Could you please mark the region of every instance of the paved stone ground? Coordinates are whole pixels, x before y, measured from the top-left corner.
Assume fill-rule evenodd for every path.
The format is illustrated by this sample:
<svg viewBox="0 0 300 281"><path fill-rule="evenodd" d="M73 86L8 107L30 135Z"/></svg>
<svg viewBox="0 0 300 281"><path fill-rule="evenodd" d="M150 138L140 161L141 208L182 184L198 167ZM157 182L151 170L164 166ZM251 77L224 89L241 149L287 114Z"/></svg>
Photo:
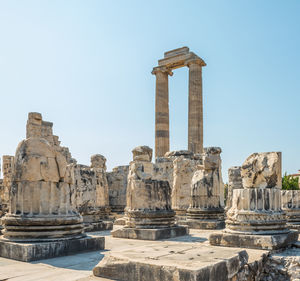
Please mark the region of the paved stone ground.
<svg viewBox="0 0 300 281"><path fill-rule="evenodd" d="M197 248L205 254L202 258L203 263L208 261L206 260L220 259L235 255L242 249L236 248L227 248L210 246L207 239L210 233L215 233L219 230L204 231L206 230L192 230L189 236L178 237L161 241L147 241L128 239L112 238L109 231L93 233L95 235L105 236L106 240L105 247L106 250L89 252L68 256L26 263L2 258L0 258L0 280L21 281L47 280L80 281L90 281L94 280L103 281L112 280L92 276L92 270L103 258L105 254L123 251L126 254L135 255L135 258L139 258L139 251L148 250L153 254L158 249L162 247L167 247L169 252L174 252L172 259L175 265L184 262L187 267L192 266L195 260L190 258L183 250L182 255L178 255L178 249L192 249L193 254L198 254ZM259 250L247 250L249 257L249 262L259 259L265 251Z"/></svg>

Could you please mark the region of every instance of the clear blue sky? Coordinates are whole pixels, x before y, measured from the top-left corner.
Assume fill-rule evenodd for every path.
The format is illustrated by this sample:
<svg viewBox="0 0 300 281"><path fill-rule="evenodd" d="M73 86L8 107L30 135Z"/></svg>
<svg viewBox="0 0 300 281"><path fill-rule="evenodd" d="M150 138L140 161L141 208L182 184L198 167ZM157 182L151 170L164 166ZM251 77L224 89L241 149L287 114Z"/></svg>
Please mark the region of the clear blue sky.
<svg viewBox="0 0 300 281"><path fill-rule="evenodd" d="M99 153L106 156L109 169L115 166L128 164L131 159L131 149L138 145L148 145L154 148L154 112L155 78L150 72L166 50L187 46L206 61L207 65L203 70L204 122L204 146L220 146L223 150L223 177L227 180L227 169L231 166L241 164L251 152L283 151L283 171L293 173L300 169L300 94L300 1L295 0L221 1L69 1L56 0L42 1L28 1L0 0L0 90L1 100L0 117L1 131L0 154L14 154L18 142L24 138L27 113L31 111L41 112L45 120L54 122L54 133L59 135L62 144L69 147L73 155L81 164L88 164L91 154ZM170 78L170 94L171 150L186 149L187 135L188 69L174 70L174 76Z"/></svg>

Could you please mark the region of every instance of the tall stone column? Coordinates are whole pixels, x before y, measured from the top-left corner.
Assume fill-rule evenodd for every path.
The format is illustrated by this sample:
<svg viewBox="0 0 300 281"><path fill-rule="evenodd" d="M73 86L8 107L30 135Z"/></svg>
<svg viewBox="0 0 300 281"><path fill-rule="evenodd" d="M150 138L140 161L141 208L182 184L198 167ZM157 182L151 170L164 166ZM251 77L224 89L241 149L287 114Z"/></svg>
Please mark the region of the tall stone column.
<svg viewBox="0 0 300 281"><path fill-rule="evenodd" d="M202 90L202 66L206 65L203 60L199 59L189 60L186 64L189 68L189 95L188 118L188 149L194 153L203 153L203 113Z"/></svg>
<svg viewBox="0 0 300 281"><path fill-rule="evenodd" d="M163 157L165 153L169 151L169 104L168 81L168 75L172 75L171 71L164 67L155 67L151 73L156 75L156 87L155 110L155 157Z"/></svg>

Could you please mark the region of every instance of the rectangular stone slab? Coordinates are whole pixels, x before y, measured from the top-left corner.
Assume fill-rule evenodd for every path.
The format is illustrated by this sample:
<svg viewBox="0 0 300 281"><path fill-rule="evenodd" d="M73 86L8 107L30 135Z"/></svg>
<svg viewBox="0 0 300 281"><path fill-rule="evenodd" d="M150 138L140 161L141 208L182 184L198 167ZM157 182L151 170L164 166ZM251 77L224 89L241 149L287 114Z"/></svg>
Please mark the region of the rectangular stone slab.
<svg viewBox="0 0 300 281"><path fill-rule="evenodd" d="M298 241L298 234L296 231L292 231L286 234L262 235L252 235L229 233L221 233L211 234L209 237L209 241L211 245L219 246L234 247L249 248L256 249L275 250L279 249L284 248Z"/></svg>
<svg viewBox="0 0 300 281"><path fill-rule="evenodd" d="M0 256L6 258L27 262L32 261L51 258L61 256L67 255L78 252L100 250L104 249L105 243L105 237L89 236L81 238L60 240L48 242L34 242L30 243L12 242L2 239L0 239Z"/></svg>
<svg viewBox="0 0 300 281"><path fill-rule="evenodd" d="M111 235L116 238L138 239L143 240L153 240L166 239L175 237L180 236L187 235L189 232L188 228L183 226L175 226L173 227L157 229L147 229L125 228L120 228L115 230L111 232Z"/></svg>
<svg viewBox="0 0 300 281"><path fill-rule="evenodd" d="M202 280L209 281L226 281L235 276L248 260L248 255L246 251L242 250L235 250L227 248L217 248L207 245L192 243L174 243L165 241L158 244L143 246L129 250L109 253L104 258L93 270L95 276L107 278L115 280L130 281L198 281Z"/></svg>

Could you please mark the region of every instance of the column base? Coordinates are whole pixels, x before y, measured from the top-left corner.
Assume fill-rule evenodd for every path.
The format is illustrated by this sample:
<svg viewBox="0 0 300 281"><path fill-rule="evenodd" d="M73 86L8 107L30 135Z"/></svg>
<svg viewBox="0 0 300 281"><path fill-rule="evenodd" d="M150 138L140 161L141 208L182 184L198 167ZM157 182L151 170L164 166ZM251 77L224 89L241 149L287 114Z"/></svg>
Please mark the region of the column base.
<svg viewBox="0 0 300 281"><path fill-rule="evenodd" d="M286 233L265 235L246 234L236 233L227 233L224 231L223 233L211 234L209 237L209 241L211 245L218 246L234 247L247 248L269 250L275 250L279 249L284 248L298 241L298 235L297 231L290 231Z"/></svg>
<svg viewBox="0 0 300 281"><path fill-rule="evenodd" d="M186 220L185 224L190 228L193 229L221 229L225 228L225 221L215 220Z"/></svg>
<svg viewBox="0 0 300 281"><path fill-rule="evenodd" d="M42 242L12 242L6 239L5 240L2 235L0 238L0 256L6 258L27 262L38 260L51 258L68 255L74 253L86 251L91 251L100 250L104 249L105 243L105 238L96 236L86 236L81 238L69 239L57 239L56 241Z"/></svg>
<svg viewBox="0 0 300 281"><path fill-rule="evenodd" d="M130 228L126 228L126 227L112 231L111 234L113 237L118 238L136 239L143 240L155 240L173 238L179 236L189 235L189 231L187 227L181 226L173 226L171 227L156 229L144 229Z"/></svg>
<svg viewBox="0 0 300 281"><path fill-rule="evenodd" d="M114 225L123 225L123 227L126 223L126 217L121 217L123 218L119 218L114 221Z"/></svg>
<svg viewBox="0 0 300 281"><path fill-rule="evenodd" d="M289 229L298 231L299 235L300 233L300 222L298 223L291 223L287 222L287 228L289 228Z"/></svg>
<svg viewBox="0 0 300 281"><path fill-rule="evenodd" d="M97 231L112 230L113 228L113 222L111 221L100 221L98 222L84 223L84 228L85 232L92 232Z"/></svg>

